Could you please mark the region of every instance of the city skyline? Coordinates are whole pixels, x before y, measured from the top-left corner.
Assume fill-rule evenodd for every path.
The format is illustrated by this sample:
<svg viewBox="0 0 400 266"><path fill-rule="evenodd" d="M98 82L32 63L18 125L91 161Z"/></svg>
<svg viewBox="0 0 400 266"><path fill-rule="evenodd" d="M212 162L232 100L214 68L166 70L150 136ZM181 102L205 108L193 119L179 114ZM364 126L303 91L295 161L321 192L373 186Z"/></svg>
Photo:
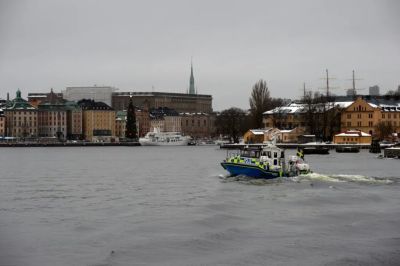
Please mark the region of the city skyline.
<svg viewBox="0 0 400 266"><path fill-rule="evenodd" d="M189 88L191 56L197 93L213 95L213 109L220 110L235 106L246 109L252 86L260 79L266 80L273 97L297 99L302 95L303 82L314 91L324 87L325 69L329 69L330 75L337 79L331 81L331 87L339 87L331 92L342 96L351 85L352 70L356 70L357 87L366 89L370 86L379 85L382 93L396 89L400 83L399 46L400 36L398 12L400 4L395 1L336 1L332 3L322 3L318 1L304 1L300 3L293 1L274 2L254 1L245 4L238 1L198 2L173 1L166 3L154 1L145 3L122 1L113 2L101 1L70 1L66 2L40 1L0 1L0 32L2 39L0 46L0 97L4 99L9 91L11 99L18 88L22 91L24 98L30 92L60 91L70 86L113 86L122 91L153 91L186 93Z"/></svg>

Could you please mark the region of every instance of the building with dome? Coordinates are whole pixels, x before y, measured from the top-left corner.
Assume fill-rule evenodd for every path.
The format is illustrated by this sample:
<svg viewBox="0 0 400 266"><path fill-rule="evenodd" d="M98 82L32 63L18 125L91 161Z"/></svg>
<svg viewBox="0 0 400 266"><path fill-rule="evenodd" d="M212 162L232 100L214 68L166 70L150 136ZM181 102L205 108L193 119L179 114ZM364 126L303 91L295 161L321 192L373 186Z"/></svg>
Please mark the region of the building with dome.
<svg viewBox="0 0 400 266"><path fill-rule="evenodd" d="M4 109L4 114L6 122L6 137L13 137L19 139L32 138L36 138L38 135L38 114L37 109L30 104L24 99L21 96L21 91L17 90L16 94L16 98L12 100L7 102Z"/></svg>

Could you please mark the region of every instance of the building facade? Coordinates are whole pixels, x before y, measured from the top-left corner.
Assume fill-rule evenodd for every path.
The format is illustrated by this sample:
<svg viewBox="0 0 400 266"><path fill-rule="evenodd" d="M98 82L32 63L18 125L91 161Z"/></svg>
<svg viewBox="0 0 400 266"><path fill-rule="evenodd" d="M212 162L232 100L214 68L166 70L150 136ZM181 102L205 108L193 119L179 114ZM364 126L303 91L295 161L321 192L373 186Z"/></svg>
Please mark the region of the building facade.
<svg viewBox="0 0 400 266"><path fill-rule="evenodd" d="M154 109L162 107L167 107L175 110L178 112L187 112L191 113L195 112L199 112L212 113L212 96L210 95L191 94L177 93L155 92L114 92L112 95L112 107L116 110L126 110L128 107L130 98L132 97L133 104L141 108Z"/></svg>
<svg viewBox="0 0 400 266"><path fill-rule="evenodd" d="M38 137L52 137L56 138L60 140L65 140L67 136L67 112L63 105L52 104L48 103L42 103L38 105Z"/></svg>
<svg viewBox="0 0 400 266"><path fill-rule="evenodd" d="M116 113L111 107L106 104L102 102L96 102L92 100L82 100L78 102L82 109L82 124L83 138L88 141L112 141L115 136L115 121Z"/></svg>
<svg viewBox="0 0 400 266"><path fill-rule="evenodd" d="M65 103L65 107L67 111L67 139L74 140L79 140L83 138L83 112L81 106L76 103L77 102L71 102L69 101Z"/></svg>
<svg viewBox="0 0 400 266"><path fill-rule="evenodd" d="M108 105L109 106L111 106L112 102L111 97L112 99L112 93L116 91L116 88L108 86L98 86L93 86L70 87L67 87L65 91L63 91L63 96L65 100L77 102L84 99L89 99L98 102L102 102Z"/></svg>
<svg viewBox="0 0 400 266"><path fill-rule="evenodd" d="M28 102L33 106L37 108L39 104L46 102L50 102L55 100L58 101L63 101L63 94L61 93L54 93L52 88L50 93L28 93Z"/></svg>
<svg viewBox="0 0 400 266"><path fill-rule="evenodd" d="M181 125L182 133L190 136L194 138L207 138L214 137L216 131L215 128L215 118L216 118L214 114L202 113L181 113Z"/></svg>
<svg viewBox="0 0 400 266"><path fill-rule="evenodd" d="M365 100L361 98L357 98L351 105L344 109L341 115L341 131L344 132L349 130L356 129L360 131L365 132L371 135L376 135L376 126L381 122L392 125L395 132L400 132L400 104L395 102L388 103L383 101L379 102L372 103Z"/></svg>
<svg viewBox="0 0 400 266"><path fill-rule="evenodd" d="M349 130L335 135L333 139L333 143L338 144L371 144L372 140L372 136L371 135L361 131L357 130Z"/></svg>
<svg viewBox="0 0 400 266"><path fill-rule="evenodd" d="M6 118L3 111L1 111L0 114L0 137L3 138L6 136Z"/></svg>
<svg viewBox="0 0 400 266"><path fill-rule="evenodd" d="M16 93L16 98L6 104L4 111L5 120L6 128L6 137L13 137L18 139L31 138L36 138L38 135L38 116L37 109L35 108L25 100L21 96L21 92L19 89Z"/></svg>

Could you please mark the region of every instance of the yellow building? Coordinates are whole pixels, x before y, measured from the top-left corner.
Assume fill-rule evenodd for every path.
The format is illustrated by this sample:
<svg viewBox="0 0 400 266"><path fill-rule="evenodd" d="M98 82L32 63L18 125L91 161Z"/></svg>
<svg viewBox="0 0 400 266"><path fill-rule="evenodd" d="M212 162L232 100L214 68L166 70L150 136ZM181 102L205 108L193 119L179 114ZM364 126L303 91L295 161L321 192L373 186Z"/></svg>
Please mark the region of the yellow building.
<svg viewBox="0 0 400 266"><path fill-rule="evenodd" d="M341 131L344 132L351 129L356 129L365 132L367 132L371 135L375 135L376 127L379 122L384 122L392 125L395 131L396 132L400 132L400 105L377 104L369 103L362 98L358 98L351 105L344 109L341 115Z"/></svg>
<svg viewBox="0 0 400 266"><path fill-rule="evenodd" d="M371 144L372 140L372 136L371 135L361 131L357 130L350 130L335 135L333 139L333 143L336 144Z"/></svg>
<svg viewBox="0 0 400 266"><path fill-rule="evenodd" d="M285 143L298 143L298 139L300 135L303 135L305 131L304 128L298 127L295 128L290 130L281 130L279 136L280 142Z"/></svg>
<svg viewBox="0 0 400 266"><path fill-rule="evenodd" d="M244 143L249 144L259 143L263 143L264 139L264 132L267 130L263 129L250 129L244 134L243 139Z"/></svg>
<svg viewBox="0 0 400 266"><path fill-rule="evenodd" d="M82 116L83 120L82 126L84 139L88 141L112 141L115 137L115 129L116 131L115 122L116 112L111 107L106 104L102 102L96 102L92 100L82 100L77 103L82 107L83 112Z"/></svg>

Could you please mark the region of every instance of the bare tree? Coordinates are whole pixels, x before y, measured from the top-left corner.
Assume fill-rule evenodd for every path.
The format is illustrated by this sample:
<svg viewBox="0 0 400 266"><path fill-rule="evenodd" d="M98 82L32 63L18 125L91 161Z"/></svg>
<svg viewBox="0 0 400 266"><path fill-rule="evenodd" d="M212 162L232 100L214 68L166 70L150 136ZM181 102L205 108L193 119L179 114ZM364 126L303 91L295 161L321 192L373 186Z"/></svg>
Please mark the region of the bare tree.
<svg viewBox="0 0 400 266"><path fill-rule="evenodd" d="M388 138L394 132L394 128L391 123L382 121L375 126L375 131L376 129L378 139L381 140Z"/></svg>
<svg viewBox="0 0 400 266"><path fill-rule="evenodd" d="M263 112L273 108L271 102L272 104L272 99L271 99L269 90L265 81L261 79L253 86L251 96L249 100L250 106L250 111L252 118L252 124L253 128L262 128L262 122Z"/></svg>
<svg viewBox="0 0 400 266"><path fill-rule="evenodd" d="M239 137L243 135L243 134L248 128L247 118L245 112L241 109L233 107L232 108L224 110L216 117L215 126L216 124L217 133L227 136L235 142L235 143L239 142Z"/></svg>

